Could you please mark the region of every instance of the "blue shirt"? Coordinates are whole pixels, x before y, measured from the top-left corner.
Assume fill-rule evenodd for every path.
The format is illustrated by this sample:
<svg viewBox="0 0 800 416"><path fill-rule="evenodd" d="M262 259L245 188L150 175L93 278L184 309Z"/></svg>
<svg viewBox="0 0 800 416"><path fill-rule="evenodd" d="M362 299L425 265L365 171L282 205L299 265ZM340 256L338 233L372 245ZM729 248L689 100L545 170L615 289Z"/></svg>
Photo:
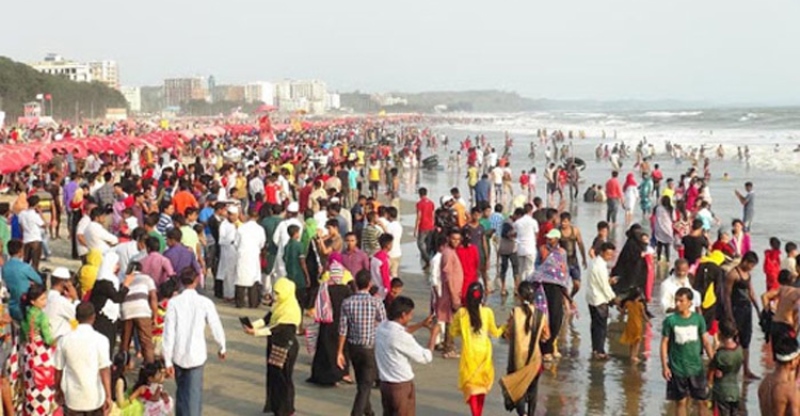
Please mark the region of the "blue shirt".
<svg viewBox="0 0 800 416"><path fill-rule="evenodd" d="M34 282L40 285L44 284L39 274L28 264L16 257L11 257L5 264L2 269L2 274L4 282L10 294L9 307L9 311L12 318L17 321L22 321L22 312L20 303L22 295L26 294L30 287L30 282Z"/></svg>
<svg viewBox="0 0 800 416"><path fill-rule="evenodd" d="M198 217L198 221L205 224L208 224L209 219L214 215L214 211L212 207L204 207L199 213ZM210 227L207 225L206 226L204 229L206 236L210 236L211 232Z"/></svg>
<svg viewBox="0 0 800 416"><path fill-rule="evenodd" d="M476 183L475 188L475 200L478 202L489 201L490 184L488 180L482 179Z"/></svg>

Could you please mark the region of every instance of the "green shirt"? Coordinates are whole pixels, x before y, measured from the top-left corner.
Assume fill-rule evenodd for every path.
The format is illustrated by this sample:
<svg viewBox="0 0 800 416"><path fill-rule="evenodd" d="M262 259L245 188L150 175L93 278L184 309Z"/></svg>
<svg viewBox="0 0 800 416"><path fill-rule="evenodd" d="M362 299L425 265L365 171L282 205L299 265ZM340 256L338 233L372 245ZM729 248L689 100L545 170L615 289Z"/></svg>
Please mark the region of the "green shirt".
<svg viewBox="0 0 800 416"><path fill-rule="evenodd" d="M662 335L669 338L668 353L669 367L674 376L685 378L703 375L704 371L701 354L702 348L702 338L706 331L705 320L698 314L694 312L686 319L677 313L670 315L663 322Z"/></svg>
<svg viewBox="0 0 800 416"><path fill-rule="evenodd" d="M491 223L488 218L483 217L479 219L479 224L483 227L484 231L488 233L488 232L492 230L492 226Z"/></svg>
<svg viewBox="0 0 800 416"><path fill-rule="evenodd" d="M46 315L41 309L30 305L27 310L27 317L21 321L21 336L24 341L30 341L28 338L32 331L35 338L38 333L46 345L51 346L54 344L54 340L51 334L51 328L48 317ZM34 327L35 330L31 331L31 323Z"/></svg>
<svg viewBox="0 0 800 416"><path fill-rule="evenodd" d="M300 261L305 261L305 256L302 245L298 240L291 238L284 248L284 253L283 258L286 270L287 277L294 282L297 289L304 289L306 286L305 275L300 265Z"/></svg>
<svg viewBox="0 0 800 416"><path fill-rule="evenodd" d="M273 255L277 254L278 248L276 244L273 241L274 234L279 224L283 219L279 216L269 216L261 220L260 224L264 229L267 240L268 252Z"/></svg>
<svg viewBox="0 0 800 416"><path fill-rule="evenodd" d="M166 248L166 241L163 235L157 231L155 230L154 230L149 233L148 232L148 236L155 237L159 240L159 253L163 254Z"/></svg>
<svg viewBox="0 0 800 416"><path fill-rule="evenodd" d="M4 217L0 217L0 242L2 245L2 254L8 254L7 245L11 238L11 231L8 223L8 219Z"/></svg>
<svg viewBox="0 0 800 416"><path fill-rule="evenodd" d="M713 394L714 401L725 402L738 402L740 398L740 384L738 380L738 374L743 364L744 357L742 348L738 346L734 349L726 349L720 348L716 353L712 361L713 368L720 370L723 374L721 378L714 379Z"/></svg>

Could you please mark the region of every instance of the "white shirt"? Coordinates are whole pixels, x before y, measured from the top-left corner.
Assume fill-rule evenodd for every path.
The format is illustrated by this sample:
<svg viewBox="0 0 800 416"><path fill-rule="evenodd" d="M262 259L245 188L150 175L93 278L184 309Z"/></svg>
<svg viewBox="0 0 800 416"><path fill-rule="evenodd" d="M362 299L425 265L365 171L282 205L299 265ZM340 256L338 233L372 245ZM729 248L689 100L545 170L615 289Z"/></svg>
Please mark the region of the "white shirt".
<svg viewBox="0 0 800 416"><path fill-rule="evenodd" d="M608 303L615 298L615 294L609 282L609 271L607 262L601 257L597 256L594 260L589 275L589 285L586 296L588 305L593 306L597 306Z"/></svg>
<svg viewBox="0 0 800 416"><path fill-rule="evenodd" d="M428 364L433 360L431 351L419 345L412 335L406 331L406 328L394 321L385 321L380 323L376 331L375 348L375 359L377 364L380 380L385 382L394 383L408 382L414 380L414 375L409 359L422 364Z"/></svg>
<svg viewBox="0 0 800 416"><path fill-rule="evenodd" d="M139 318L151 318L155 311L151 310L150 301L150 292L155 292L156 288L155 283L152 277L148 275L136 272L133 281L129 286L128 294L120 306L121 316L122 320L127 320Z"/></svg>
<svg viewBox="0 0 800 416"><path fill-rule="evenodd" d="M440 252L438 252L430 259L430 268L429 266L430 274L429 281L433 290L437 297L441 297L441 258L442 256Z"/></svg>
<svg viewBox="0 0 800 416"><path fill-rule="evenodd" d="M61 388L64 393L66 405L70 410L82 412L91 411L101 408L105 404L106 397L99 372L103 369L110 367L109 348L109 342L107 338L93 329L91 325L81 323L75 330L65 335L58 341L55 357L55 368L63 372L61 383Z"/></svg>
<svg viewBox="0 0 800 416"><path fill-rule="evenodd" d="M23 232L23 243L40 242L42 241L43 228L45 224L40 214L32 208L22 211L18 216L18 220Z"/></svg>
<svg viewBox="0 0 800 416"><path fill-rule="evenodd" d="M94 221L92 221L86 228L83 234L86 242L87 247L89 250L94 249L99 249L104 254L109 250L111 245L115 245L119 242L118 238L103 227L103 225Z"/></svg>
<svg viewBox="0 0 800 416"><path fill-rule="evenodd" d="M80 301L72 302L59 292L54 290L49 290L47 296L47 304L44 311L50 323L53 338L56 340L65 335L72 332L71 321L75 319L75 314L76 306Z"/></svg>
<svg viewBox="0 0 800 416"><path fill-rule="evenodd" d="M502 184L502 180L504 172L503 168L499 166L495 166L492 170L493 183L498 186Z"/></svg>
<svg viewBox="0 0 800 416"><path fill-rule="evenodd" d="M236 233L234 245L237 249L238 260L236 270L237 277L235 282L235 286L250 287L256 283L261 281L261 271L260 254L266 244L266 237L264 229L255 220L250 220L241 225L238 229Z"/></svg>
<svg viewBox="0 0 800 416"><path fill-rule="evenodd" d="M119 270L117 274L121 281L124 280L128 265L130 261L146 255L146 251L139 250L137 241L128 241L114 247L113 250L119 257Z"/></svg>
<svg viewBox="0 0 800 416"><path fill-rule="evenodd" d="M393 242L392 247L388 254L390 258L399 258L402 256L401 241L403 231L402 226L398 220L388 222L386 226L387 232L393 236Z"/></svg>
<svg viewBox="0 0 800 416"><path fill-rule="evenodd" d="M539 230L538 222L531 216L526 214L521 217L514 222L514 227L517 234L518 254L520 256L536 256L537 252L536 243L536 236Z"/></svg>
<svg viewBox="0 0 800 416"><path fill-rule="evenodd" d="M163 356L166 368L170 368L174 365L187 369L204 365L207 358L207 350L205 336L205 325L209 325L213 338L219 346L221 354L226 352L226 343L224 331L219 317L212 301L205 297L201 296L193 289L187 289L170 300L165 317L163 336Z"/></svg>
<svg viewBox="0 0 800 416"><path fill-rule="evenodd" d="M83 215L76 226L76 236L83 235L85 238L85 232L87 228L92 221L88 215ZM78 255L83 256L87 255L89 250L86 246L78 242L77 247Z"/></svg>
<svg viewBox="0 0 800 416"><path fill-rule="evenodd" d="M687 276L681 279L673 275L671 275L661 283L661 305L664 312L675 309L675 294L677 290L683 287L691 289L693 293L693 298L692 302L694 307L697 308L701 306L701 297L700 293L693 289Z"/></svg>

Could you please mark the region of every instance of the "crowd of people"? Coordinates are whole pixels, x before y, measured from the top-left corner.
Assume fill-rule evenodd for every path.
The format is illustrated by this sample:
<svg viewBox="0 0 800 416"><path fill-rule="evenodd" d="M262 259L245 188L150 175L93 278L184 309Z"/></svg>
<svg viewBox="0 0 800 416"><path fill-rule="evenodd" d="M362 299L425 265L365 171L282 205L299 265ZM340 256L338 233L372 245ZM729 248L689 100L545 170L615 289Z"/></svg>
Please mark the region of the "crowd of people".
<svg viewBox="0 0 800 416"><path fill-rule="evenodd" d="M760 384L759 399L765 415L800 411L796 389L785 388L800 360L796 313L797 245L773 241L763 260L769 291L758 298L751 281L760 259L749 243L755 196L751 182L737 195L744 213L727 231L712 212L708 172L691 167L677 180L665 178L643 145L623 187L616 169L603 188L607 215L588 245L564 201L578 198L580 163L566 151L558 167L555 154L544 171L547 184L542 197L537 194L535 169L521 171L516 188L508 157L514 141L507 137L501 154L483 137L463 141L469 192L465 200L457 186L435 201L426 186L418 186L413 230L404 229L399 220L399 170L417 168L424 148L436 148L436 136L428 129L366 121L341 126L283 132L273 139L249 134L228 134L194 141L182 148L132 148L124 155L100 153L77 159L65 151L3 178L17 196L11 203L0 203L0 239L3 244L2 280L8 297L1 390L5 414L103 414L114 407L125 414L202 415L203 370L207 359L205 328L210 327L220 361L227 357L225 332L214 303L227 303L240 309L269 309L260 319L240 318L244 333L266 339L266 412L286 416L303 411L295 400L294 369L303 337L313 355L309 382L318 385L356 384L351 415L374 415L371 388L379 385L383 414L415 415L414 363L429 364L436 353L459 362L457 385L472 416L484 414L485 397L496 384L492 337L508 340L508 367L499 381L507 410L522 415L535 415L541 369L560 364L559 333L578 312L576 298L583 290L591 322L592 360L607 360L608 321L615 306L627 319L620 343L629 347L631 361L636 363L653 304L665 312L660 353L668 400L675 401L678 414L686 414L690 398L704 415L712 403L718 414L735 414L740 402L738 378L757 379L749 366L749 347L753 334L753 307L767 333L778 367ZM412 231L430 291L430 304L422 308L403 293L401 240ZM39 262L54 255L49 243L62 237L61 220L65 220L72 258L80 261L80 268L45 270ZM495 293L516 299L510 315L497 320L486 300ZM618 249L611 236L618 223L628 227L624 245ZM174 378L178 389L174 400L163 387L164 378ZM431 332L427 344L420 344L412 334L424 328ZM125 373L139 369L137 382L129 389Z"/></svg>

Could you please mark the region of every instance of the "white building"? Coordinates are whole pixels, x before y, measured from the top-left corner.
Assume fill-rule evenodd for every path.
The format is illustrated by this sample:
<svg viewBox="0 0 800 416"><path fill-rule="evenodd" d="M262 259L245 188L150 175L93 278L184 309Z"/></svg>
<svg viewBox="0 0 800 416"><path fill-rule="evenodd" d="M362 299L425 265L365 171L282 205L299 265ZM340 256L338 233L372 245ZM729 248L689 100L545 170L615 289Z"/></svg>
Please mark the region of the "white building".
<svg viewBox="0 0 800 416"><path fill-rule="evenodd" d="M81 82L90 82L93 80L89 64L65 60L64 58L59 55L50 53L46 56L43 61L31 63L30 66L39 72L51 75L64 77L72 81Z"/></svg>
<svg viewBox="0 0 800 416"><path fill-rule="evenodd" d="M267 82L259 81L257 82L253 82L245 85L245 101L249 103L258 102L262 102L268 105L275 105L275 91L276 87L272 84Z"/></svg>
<svg viewBox="0 0 800 416"><path fill-rule="evenodd" d="M95 81L103 83L111 88L116 89L120 89L118 65L117 65L116 61L108 60L99 61L89 62L89 66L92 77L92 81Z"/></svg>
<svg viewBox="0 0 800 416"><path fill-rule="evenodd" d="M339 93L330 93L326 95L325 106L326 110L330 110L339 109L341 106L341 99Z"/></svg>
<svg viewBox="0 0 800 416"><path fill-rule="evenodd" d="M323 114L328 107L328 101L327 86L324 81L316 80L287 80L276 83L275 88L276 105L283 111L303 111L315 114Z"/></svg>
<svg viewBox="0 0 800 416"><path fill-rule="evenodd" d="M120 91L123 95L128 103L130 111L133 113L137 113L141 112L142 105L141 96L141 87L124 87L124 86L120 88Z"/></svg>

